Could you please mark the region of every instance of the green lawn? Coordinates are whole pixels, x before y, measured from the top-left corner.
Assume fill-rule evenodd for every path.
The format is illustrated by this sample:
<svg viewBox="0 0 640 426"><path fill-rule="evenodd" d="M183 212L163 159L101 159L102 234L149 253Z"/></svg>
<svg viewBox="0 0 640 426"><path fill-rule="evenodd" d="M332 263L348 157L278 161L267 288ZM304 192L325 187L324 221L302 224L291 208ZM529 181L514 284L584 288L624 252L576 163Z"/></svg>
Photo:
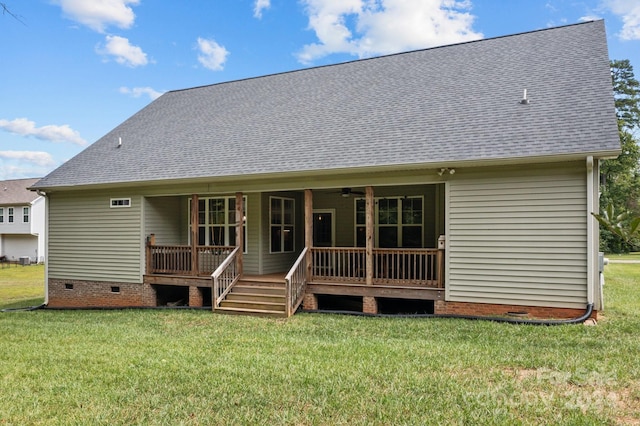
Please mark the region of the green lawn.
<svg viewBox="0 0 640 426"><path fill-rule="evenodd" d="M36 306L42 304L44 300L44 265L35 265L23 266L15 264L5 264L0 265L0 309L7 308L31 306Z"/></svg>
<svg viewBox="0 0 640 426"><path fill-rule="evenodd" d="M640 263L640 252L631 252L633 253L621 254L607 254L604 256L608 258L611 260L630 260L639 261Z"/></svg>
<svg viewBox="0 0 640 426"><path fill-rule="evenodd" d="M378 318L312 314L299 314L287 320L217 315L205 310L37 311L0 313L0 424L174 424L193 425L216 424L350 424L362 425L415 424L565 424L569 425L640 424L640 264L614 264L607 266L606 314L596 327L576 326L536 327L467 320Z"/></svg>

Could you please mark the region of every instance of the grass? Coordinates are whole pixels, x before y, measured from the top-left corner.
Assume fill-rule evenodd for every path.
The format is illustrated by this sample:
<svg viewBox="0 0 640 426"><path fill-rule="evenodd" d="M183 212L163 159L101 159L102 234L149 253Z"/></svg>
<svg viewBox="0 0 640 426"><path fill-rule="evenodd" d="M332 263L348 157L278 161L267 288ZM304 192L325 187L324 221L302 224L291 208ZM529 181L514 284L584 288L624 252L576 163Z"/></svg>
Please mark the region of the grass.
<svg viewBox="0 0 640 426"><path fill-rule="evenodd" d="M41 305L44 301L44 264L36 265L22 266L15 264L3 264L0 268L0 309Z"/></svg>
<svg viewBox="0 0 640 426"><path fill-rule="evenodd" d="M631 260L636 261L640 261L640 252L630 252L632 253L620 254L607 254L605 257L609 258L611 260L624 260L628 261Z"/></svg>
<svg viewBox="0 0 640 426"><path fill-rule="evenodd" d="M67 311L41 310L0 314L0 424L294 424L298 425L331 424L581 424L640 424L640 338L640 264L608 264L605 318L595 327L578 326L534 327L465 320L376 318L313 314L299 314L287 320L217 315L207 311L179 310Z"/></svg>

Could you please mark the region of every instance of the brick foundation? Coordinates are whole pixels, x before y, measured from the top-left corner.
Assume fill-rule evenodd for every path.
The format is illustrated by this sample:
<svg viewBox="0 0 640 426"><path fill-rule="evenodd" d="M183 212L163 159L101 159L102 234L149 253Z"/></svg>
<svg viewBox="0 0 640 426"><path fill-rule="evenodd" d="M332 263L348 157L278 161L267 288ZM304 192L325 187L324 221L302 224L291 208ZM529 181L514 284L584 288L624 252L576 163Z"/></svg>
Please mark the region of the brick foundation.
<svg viewBox="0 0 640 426"><path fill-rule="evenodd" d="M203 305L203 295L201 289L197 287L190 286L189 289L189 298L188 305L191 307L202 307Z"/></svg>
<svg viewBox="0 0 640 426"><path fill-rule="evenodd" d="M148 284L91 281L74 280L48 279L48 307L66 307L70 308L77 307L141 307L156 306L156 297L154 289Z"/></svg>
<svg viewBox="0 0 640 426"><path fill-rule="evenodd" d="M318 299L316 295L311 293L305 293L303 300L303 309L306 310L317 310L318 308Z"/></svg>
<svg viewBox="0 0 640 426"><path fill-rule="evenodd" d="M585 313L585 309L561 308L549 307L511 305L458 302L447 302L440 300L435 302L435 314L461 315L482 316L507 316L511 313L526 313L523 318L548 319L569 319L579 317ZM597 319L597 311L593 311L591 318Z"/></svg>
<svg viewBox="0 0 640 426"><path fill-rule="evenodd" d="M377 314L378 312L378 305L377 301L375 297L367 296L363 296L363 313L373 314Z"/></svg>

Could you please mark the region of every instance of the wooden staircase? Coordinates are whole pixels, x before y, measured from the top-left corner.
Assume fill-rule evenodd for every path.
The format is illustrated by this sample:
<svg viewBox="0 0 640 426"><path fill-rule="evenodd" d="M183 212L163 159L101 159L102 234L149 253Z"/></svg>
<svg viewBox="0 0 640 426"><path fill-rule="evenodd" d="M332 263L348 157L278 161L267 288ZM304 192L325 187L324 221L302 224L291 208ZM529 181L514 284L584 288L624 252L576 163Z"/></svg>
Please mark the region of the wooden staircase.
<svg viewBox="0 0 640 426"><path fill-rule="evenodd" d="M284 278L280 276L263 276L259 277L243 277L234 285L231 291L221 303L215 312L230 314L282 317L286 317L286 290Z"/></svg>

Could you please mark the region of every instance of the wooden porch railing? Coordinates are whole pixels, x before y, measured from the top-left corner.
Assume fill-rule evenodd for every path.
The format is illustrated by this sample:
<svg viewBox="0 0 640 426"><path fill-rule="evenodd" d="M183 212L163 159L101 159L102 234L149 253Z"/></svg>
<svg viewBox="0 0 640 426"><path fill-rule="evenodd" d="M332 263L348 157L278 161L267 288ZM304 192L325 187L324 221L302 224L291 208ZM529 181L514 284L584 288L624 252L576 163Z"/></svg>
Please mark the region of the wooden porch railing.
<svg viewBox="0 0 640 426"><path fill-rule="evenodd" d="M285 278L286 286L286 316L289 317L294 313L302 301L304 296L307 280L307 270L305 261L308 250L306 246L288 273Z"/></svg>
<svg viewBox="0 0 640 426"><path fill-rule="evenodd" d="M324 248L314 247L311 249L312 263L312 275L314 280L331 281L336 281L341 282L347 280L351 282L364 283L366 280L366 252L365 248L323 247Z"/></svg>
<svg viewBox="0 0 640 426"><path fill-rule="evenodd" d="M147 274L190 275L210 276L235 248L234 246L197 246L198 265L197 272L192 269L191 246L183 245L147 245Z"/></svg>
<svg viewBox="0 0 640 426"><path fill-rule="evenodd" d="M220 303L231 290L233 286L240 278L240 273L238 261L238 254L241 248L237 247L225 259L211 275L213 281L212 298L213 310L219 307Z"/></svg>
<svg viewBox="0 0 640 426"><path fill-rule="evenodd" d="M373 249L373 285L424 286L434 288L444 288L442 251L437 249ZM312 265L312 280L360 283L366 283L366 253L364 248L319 248L315 247L311 249Z"/></svg>
<svg viewBox="0 0 640 426"><path fill-rule="evenodd" d="M374 271L373 284L395 285L414 285L438 288L442 288L442 251L437 249L373 249Z"/></svg>

